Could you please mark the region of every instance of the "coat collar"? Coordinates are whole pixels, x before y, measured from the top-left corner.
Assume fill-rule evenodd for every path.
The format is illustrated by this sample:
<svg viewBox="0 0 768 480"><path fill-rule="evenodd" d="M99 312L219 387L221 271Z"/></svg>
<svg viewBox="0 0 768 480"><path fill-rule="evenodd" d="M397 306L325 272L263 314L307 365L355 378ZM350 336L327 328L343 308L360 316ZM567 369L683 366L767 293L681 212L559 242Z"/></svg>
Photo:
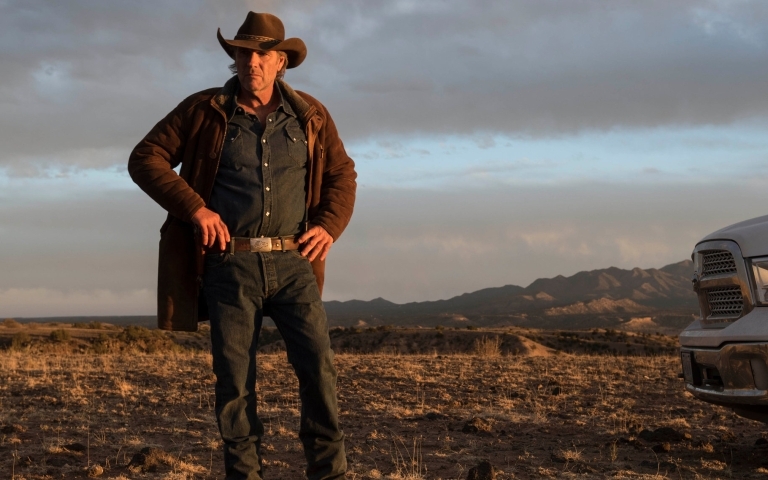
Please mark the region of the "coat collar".
<svg viewBox="0 0 768 480"><path fill-rule="evenodd" d="M315 107L306 101L284 81L278 78L277 83L283 94L284 99L287 100L302 123L306 123L316 111Z"/></svg>

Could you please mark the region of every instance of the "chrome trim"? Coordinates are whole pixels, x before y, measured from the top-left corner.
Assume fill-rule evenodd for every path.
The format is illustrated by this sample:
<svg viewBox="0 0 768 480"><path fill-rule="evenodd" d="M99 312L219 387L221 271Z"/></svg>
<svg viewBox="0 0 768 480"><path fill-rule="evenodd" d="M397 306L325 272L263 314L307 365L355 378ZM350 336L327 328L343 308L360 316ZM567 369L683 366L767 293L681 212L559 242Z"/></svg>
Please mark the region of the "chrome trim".
<svg viewBox="0 0 768 480"><path fill-rule="evenodd" d="M693 288L698 296L701 314L701 323L704 328L722 328L734 322L750 312L754 307L755 303L747 263L742 256L739 246L734 241L716 240L699 243L695 248L692 255L694 266L694 275ZM707 298L706 291L710 289L724 287L736 287L740 287L743 303L743 309L739 315L721 315L717 316L712 314ZM730 252L733 256L736 268L736 273L728 273L703 275L703 252L712 250L724 250Z"/></svg>

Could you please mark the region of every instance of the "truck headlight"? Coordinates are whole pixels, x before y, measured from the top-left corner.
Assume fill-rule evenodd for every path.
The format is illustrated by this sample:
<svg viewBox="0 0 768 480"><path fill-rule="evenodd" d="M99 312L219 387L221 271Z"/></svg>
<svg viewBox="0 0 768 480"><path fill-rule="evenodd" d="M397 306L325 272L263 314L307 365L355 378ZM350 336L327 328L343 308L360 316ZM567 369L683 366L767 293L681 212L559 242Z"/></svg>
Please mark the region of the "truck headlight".
<svg viewBox="0 0 768 480"><path fill-rule="evenodd" d="M764 305L768 305L768 257L762 257L758 258L754 258L750 260L751 263L754 282L755 297L758 303Z"/></svg>

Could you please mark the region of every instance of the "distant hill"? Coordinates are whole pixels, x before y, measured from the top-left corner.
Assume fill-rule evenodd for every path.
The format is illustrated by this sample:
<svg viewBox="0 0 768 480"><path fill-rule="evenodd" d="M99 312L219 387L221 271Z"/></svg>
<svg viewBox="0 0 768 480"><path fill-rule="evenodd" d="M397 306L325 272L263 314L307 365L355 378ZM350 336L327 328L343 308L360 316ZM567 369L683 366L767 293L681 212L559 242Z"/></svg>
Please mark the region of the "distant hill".
<svg viewBox="0 0 768 480"><path fill-rule="evenodd" d="M58 323L67 324L96 322L120 326L127 326L132 325L153 328L157 326L157 317L153 315L151 316L72 316L50 317L14 317L15 320L21 323Z"/></svg>
<svg viewBox="0 0 768 480"><path fill-rule="evenodd" d="M658 269L639 269L625 270L613 267L605 269L581 272L569 277L560 276L536 280L525 288L513 285L485 289L444 300L398 304L379 298L369 301L354 300L345 302L333 301L325 303L331 325L447 325L505 326L510 325L567 328L613 327L640 315L655 317L655 325L677 329L686 325L697 310L697 300L690 283L692 265L690 259Z"/></svg>

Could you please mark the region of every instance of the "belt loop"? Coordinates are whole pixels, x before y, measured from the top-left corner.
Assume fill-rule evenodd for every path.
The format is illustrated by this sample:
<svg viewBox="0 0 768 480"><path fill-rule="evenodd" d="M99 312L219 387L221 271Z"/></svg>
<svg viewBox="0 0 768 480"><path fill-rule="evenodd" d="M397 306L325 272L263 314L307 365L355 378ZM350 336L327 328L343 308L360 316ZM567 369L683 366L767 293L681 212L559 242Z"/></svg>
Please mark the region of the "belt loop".
<svg viewBox="0 0 768 480"><path fill-rule="evenodd" d="M229 243L229 253L232 255L236 254L235 253L235 238L233 237L231 237L231 239Z"/></svg>
<svg viewBox="0 0 768 480"><path fill-rule="evenodd" d="M285 239L288 237L278 237L280 238L281 250L283 252L287 251L286 250L285 245Z"/></svg>

